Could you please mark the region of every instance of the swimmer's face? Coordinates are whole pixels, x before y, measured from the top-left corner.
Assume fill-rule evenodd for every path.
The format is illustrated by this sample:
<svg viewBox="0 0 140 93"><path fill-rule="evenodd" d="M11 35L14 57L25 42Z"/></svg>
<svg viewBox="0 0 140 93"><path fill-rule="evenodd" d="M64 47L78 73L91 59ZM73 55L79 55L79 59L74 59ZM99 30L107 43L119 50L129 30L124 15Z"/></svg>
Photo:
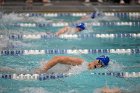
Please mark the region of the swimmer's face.
<svg viewBox="0 0 140 93"><path fill-rule="evenodd" d="M92 69L99 68L103 66L99 60L96 60L88 64L88 69Z"/></svg>
<svg viewBox="0 0 140 93"><path fill-rule="evenodd" d="M77 29L78 32L82 31L78 26Z"/></svg>

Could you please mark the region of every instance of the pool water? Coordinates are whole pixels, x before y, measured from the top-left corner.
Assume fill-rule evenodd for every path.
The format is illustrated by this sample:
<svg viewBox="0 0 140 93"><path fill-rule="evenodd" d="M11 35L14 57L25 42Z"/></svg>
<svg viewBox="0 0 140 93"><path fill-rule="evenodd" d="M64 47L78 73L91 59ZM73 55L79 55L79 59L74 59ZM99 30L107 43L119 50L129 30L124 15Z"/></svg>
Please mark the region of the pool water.
<svg viewBox="0 0 140 93"><path fill-rule="evenodd" d="M87 71L89 70L82 71L84 70L78 70L79 74L73 75L69 77L58 79L51 79L43 81L35 80L22 80L4 79L0 79L0 93L100 93L100 89L105 86L114 87L118 87L123 91L131 93L131 92L138 93L140 92L139 88L140 88L140 77L134 78L122 78L113 76L95 75L90 73L97 72L106 72L110 71L115 72L140 72L140 53L128 53L130 54L123 53L117 54L119 53L96 53L94 54L56 54L34 55L26 55L12 56L10 55L6 56L0 55L0 67L8 67L23 71L24 70L31 70L37 68L41 65L44 60L47 61L53 57L58 55L78 57L85 59L85 61L90 62L94 60L97 57L101 55L108 55L111 60L109 67L93 70ZM19 16L14 13L9 14L3 14L3 16L0 20L0 34L5 36L1 40L1 50L34 50L57 49L140 49L140 39L139 37L109 38L99 38L95 37L91 38L66 39L61 38L39 39L10 39L7 37L11 34L32 34L39 33L54 32L58 31L61 27L54 27L50 26L44 27L23 27L15 26L12 24L23 23L29 23L27 22L34 23L47 23L51 21L54 22L64 21L65 22L73 23L80 19L80 17L69 16L67 15L64 16L46 18L44 17L29 17ZM132 33L139 33L140 25L134 26L94 26L90 27L88 26L85 32L79 33L82 34L88 33L95 34L109 34ZM88 22L92 22L130 22L139 22L139 18L131 19L129 17L123 18L113 17L117 20L106 20L110 18L108 17L104 18L100 18L100 20L95 19ZM78 72L77 71L76 67L72 73ZM132 68L128 68L132 66L135 66ZM127 69L124 69L124 67L128 67Z"/></svg>

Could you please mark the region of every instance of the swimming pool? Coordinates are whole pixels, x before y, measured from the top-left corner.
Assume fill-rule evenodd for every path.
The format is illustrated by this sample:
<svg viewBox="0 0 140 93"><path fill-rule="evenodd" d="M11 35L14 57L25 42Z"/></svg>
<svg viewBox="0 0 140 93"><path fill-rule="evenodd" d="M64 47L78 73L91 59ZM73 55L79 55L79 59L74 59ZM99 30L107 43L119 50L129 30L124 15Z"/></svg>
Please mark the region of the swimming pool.
<svg viewBox="0 0 140 93"><path fill-rule="evenodd" d="M46 34L46 32L55 32L64 26L71 25L75 24L75 20L79 20L81 16L86 15L86 13L25 13L19 14L13 13L7 14L3 14L2 18L0 22L1 36L1 46L0 67L9 67L14 68L21 71L34 69L41 65L44 60L48 60L57 55L63 55L79 57L85 59L88 63L96 58L96 57L104 54L110 56L111 60L109 67L88 71L87 70L83 71L83 69L77 70L78 67L73 69L72 73L78 73L78 74L67 77L55 79L52 76L51 79L44 79L34 80L27 76L27 80L21 80L20 75L12 79L4 79L8 76L2 76L3 73L1 73L0 93L5 93L99 93L100 89L105 86L114 87L118 87L127 92L132 92L139 93L140 83L140 74L140 70L139 66L140 62L140 54L140 42L139 44L140 36L139 30L140 26L140 14L136 12L132 13L123 13L119 12L115 13L111 12L106 12L104 17L86 22L88 29L84 32L74 35L67 35L59 37L51 36ZM132 78L127 78L121 77L121 72L128 72L132 73ZM110 74L115 72L120 74Z"/></svg>

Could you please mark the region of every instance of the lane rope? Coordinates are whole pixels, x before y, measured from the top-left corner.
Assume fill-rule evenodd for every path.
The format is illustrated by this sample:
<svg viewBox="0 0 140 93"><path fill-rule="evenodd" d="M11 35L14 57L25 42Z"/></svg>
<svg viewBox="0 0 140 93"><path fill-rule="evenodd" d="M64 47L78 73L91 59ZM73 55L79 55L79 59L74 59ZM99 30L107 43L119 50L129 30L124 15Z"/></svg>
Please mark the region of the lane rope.
<svg viewBox="0 0 140 93"><path fill-rule="evenodd" d="M53 54L89 54L104 53L110 53L125 54L138 54L140 53L140 49L48 49L44 50L4 50L0 51L0 55L6 56L10 56L25 55L38 55Z"/></svg>
<svg viewBox="0 0 140 93"><path fill-rule="evenodd" d="M80 17L85 16L89 14L91 13L85 13L87 12L84 13L82 12L80 13L81 12L77 13L72 12L74 13L18 13L19 16L33 17L53 17L66 16ZM135 17L139 17L140 15L140 13L138 12L105 12L101 13L104 14L106 16L111 16L124 17L128 17L126 16L130 17L134 16Z"/></svg>
<svg viewBox="0 0 140 93"><path fill-rule="evenodd" d="M24 35L26 34L22 35L16 34L12 34L8 36L10 40L11 39L52 39L55 38L53 39L57 38L55 39L59 38L70 39L75 39L82 38L80 39L95 38L126 38L124 37L129 38L140 38L140 33L127 33L113 34L101 34L87 33L88 34L84 33L86 34L67 34L69 35L66 34L58 36L57 36L53 34L28 34ZM2 35L0 35L0 38L5 37Z"/></svg>
<svg viewBox="0 0 140 93"><path fill-rule="evenodd" d="M53 22L51 23L18 23L9 25L9 26L20 27L50 27L48 26L53 27L62 27L72 25L77 25L75 23L61 22ZM86 25L97 26L140 26L140 22L139 21L137 22L97 22L85 23Z"/></svg>
<svg viewBox="0 0 140 93"><path fill-rule="evenodd" d="M41 80L56 79L63 78L73 75L72 73L66 74L61 73L57 74L0 74L0 78L3 79L7 79L22 80ZM128 72L107 72L105 73L91 73L91 75L100 75L109 76L113 76L121 78L139 78L140 76L140 72L130 72L132 73Z"/></svg>

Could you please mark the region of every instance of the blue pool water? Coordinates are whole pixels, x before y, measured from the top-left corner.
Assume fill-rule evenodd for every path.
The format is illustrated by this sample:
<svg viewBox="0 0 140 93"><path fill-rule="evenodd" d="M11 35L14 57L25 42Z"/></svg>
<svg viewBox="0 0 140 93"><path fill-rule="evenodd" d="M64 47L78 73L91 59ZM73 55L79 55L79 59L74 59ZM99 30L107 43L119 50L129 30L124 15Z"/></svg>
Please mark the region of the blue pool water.
<svg viewBox="0 0 140 93"><path fill-rule="evenodd" d="M78 57L82 58L89 62L93 61L96 57L104 54L109 56L111 59L111 61L108 68L102 68L94 70L86 71L88 70L78 70L74 67L72 73L79 72L79 74L73 75L69 77L58 79L51 79L43 81L35 80L20 80L4 79L0 79L0 93L99 93L100 89L105 86L114 87L118 87L122 90L126 92L130 92L139 93L140 83L140 77L134 78L123 78L112 76L94 75L90 73L97 72L106 72L110 71L115 72L140 72L140 53L119 53L121 54L115 53L96 53L94 54L56 54L34 55L23 55L15 56L9 55L5 56L1 55L0 58L0 67L6 67L13 68L20 71L25 71L23 70L29 71L39 67L43 61L48 61L54 56L60 55ZM66 15L64 16L46 18L44 17L29 17L17 16L17 14L13 13L9 14L4 14L0 22L0 34L5 37L1 38L0 50L35 50L58 49L140 49L140 37L135 37L129 38L131 37L117 38L99 38L95 37L91 38L65 39L61 38L57 39L56 38L44 39L9 39L8 36L12 34L32 34L39 33L54 32L58 31L61 27L54 27L50 26L44 27L23 27L15 26L12 24L23 23L48 23L48 20L53 22L57 22L61 21L74 23L75 21L80 19L80 17L74 17ZM90 27L86 31L81 33L82 34L86 33L99 34L109 34L132 33L139 33L140 25L133 26L94 26ZM113 17L112 20L107 20L111 17L107 17L105 18L100 18L100 20L94 19L96 20L90 20L90 22L98 21L99 22L139 22L139 18L134 18L132 19L128 17L125 18ZM133 68L124 69L124 67L130 67L133 66Z"/></svg>

